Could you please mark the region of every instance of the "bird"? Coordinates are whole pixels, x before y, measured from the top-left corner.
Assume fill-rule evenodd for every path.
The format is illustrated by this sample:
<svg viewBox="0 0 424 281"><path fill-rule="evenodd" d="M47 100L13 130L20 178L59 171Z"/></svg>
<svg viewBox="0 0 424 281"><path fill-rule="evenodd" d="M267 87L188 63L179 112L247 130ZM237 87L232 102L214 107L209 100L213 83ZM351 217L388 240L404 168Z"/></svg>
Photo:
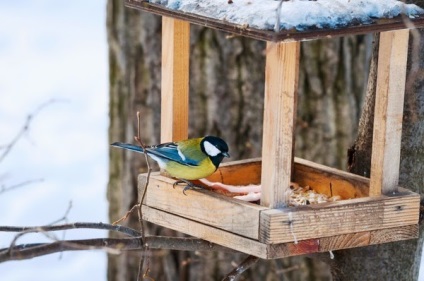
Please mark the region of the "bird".
<svg viewBox="0 0 424 281"><path fill-rule="evenodd" d="M215 136L204 136L206 137L195 138L174 142L170 142L149 146L145 146L146 154L152 159L157 162L160 168L164 170L173 177L179 179L173 184L186 183L187 185L183 190L184 195L186 190L197 187L189 181L194 180L198 180L207 177L215 172L218 168L224 157L230 157L228 145L223 139ZM127 143L115 142L111 146L117 147L141 153L145 153L143 147Z"/></svg>

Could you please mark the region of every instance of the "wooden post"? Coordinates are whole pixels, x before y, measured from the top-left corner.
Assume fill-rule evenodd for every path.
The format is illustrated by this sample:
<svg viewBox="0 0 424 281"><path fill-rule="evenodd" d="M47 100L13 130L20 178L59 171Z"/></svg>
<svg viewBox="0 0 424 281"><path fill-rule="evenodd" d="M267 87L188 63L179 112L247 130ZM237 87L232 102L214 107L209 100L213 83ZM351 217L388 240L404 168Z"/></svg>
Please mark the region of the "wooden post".
<svg viewBox="0 0 424 281"><path fill-rule="evenodd" d="M161 142L177 141L188 138L188 113L189 81L189 68L190 26L189 22L163 17L162 20L162 72L161 85L162 89L161 96Z"/></svg>
<svg viewBox="0 0 424 281"><path fill-rule="evenodd" d="M377 79L374 124L372 153L370 187L370 196L377 196L381 194L389 194L397 192L399 174L401 139L402 125L405 85L409 30L399 30L397 31L380 32L380 40Z"/></svg>
<svg viewBox="0 0 424 281"><path fill-rule="evenodd" d="M300 42L281 43L267 42L265 80L264 118L263 135L261 185L262 183L261 205L272 208L279 208L287 206L290 190L289 186L291 178L293 163L293 150L297 97L297 85L298 79Z"/></svg>

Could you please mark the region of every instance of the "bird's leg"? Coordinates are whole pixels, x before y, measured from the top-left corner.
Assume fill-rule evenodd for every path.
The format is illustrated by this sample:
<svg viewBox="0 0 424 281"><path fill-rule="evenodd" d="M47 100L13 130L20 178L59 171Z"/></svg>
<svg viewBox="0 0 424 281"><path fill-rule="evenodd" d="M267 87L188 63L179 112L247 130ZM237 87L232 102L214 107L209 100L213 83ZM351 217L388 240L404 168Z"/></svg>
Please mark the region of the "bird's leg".
<svg viewBox="0 0 424 281"><path fill-rule="evenodd" d="M186 184L186 185L183 190L183 194L186 195L185 191L191 189L200 189L203 187L199 186L198 186L187 180L182 179L178 179L178 180L174 182L173 187L174 189L175 187L175 186L182 183Z"/></svg>

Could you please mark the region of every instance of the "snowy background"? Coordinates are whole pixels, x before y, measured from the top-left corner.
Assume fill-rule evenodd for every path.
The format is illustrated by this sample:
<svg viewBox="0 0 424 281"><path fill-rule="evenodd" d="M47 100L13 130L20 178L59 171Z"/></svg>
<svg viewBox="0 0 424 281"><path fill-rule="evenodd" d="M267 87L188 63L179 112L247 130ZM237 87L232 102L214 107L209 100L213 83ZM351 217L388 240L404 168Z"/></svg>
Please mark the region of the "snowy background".
<svg viewBox="0 0 424 281"><path fill-rule="evenodd" d="M25 123L26 116L42 104L52 99L58 100L47 106L34 117L29 130L0 165L0 186L11 186L23 181L43 178L44 182L32 184L9 192L0 193L0 225L42 225L50 223L62 217L71 201L72 205L68 218L70 222L80 221L107 222L107 202L106 198L108 143L107 139L108 117L108 74L106 30L106 0L97 1L76 0L59 2L51 0L15 0L11 1L0 1L0 146L10 142ZM100 251L81 252L67 252L62 255L56 254L21 262L9 262L0 264L0 281L34 280L106 280L106 254ZM66 238L85 238L106 236L105 232L83 231L76 230L66 232ZM0 234L0 247L7 247L13 236ZM20 241L34 241L34 236L29 235Z"/></svg>

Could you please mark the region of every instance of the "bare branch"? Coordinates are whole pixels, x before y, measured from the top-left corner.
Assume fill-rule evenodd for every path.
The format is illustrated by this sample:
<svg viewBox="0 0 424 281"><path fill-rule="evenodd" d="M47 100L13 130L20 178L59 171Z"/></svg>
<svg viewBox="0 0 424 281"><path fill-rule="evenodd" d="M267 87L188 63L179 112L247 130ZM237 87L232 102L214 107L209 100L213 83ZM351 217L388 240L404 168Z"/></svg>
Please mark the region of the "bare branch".
<svg viewBox="0 0 424 281"><path fill-rule="evenodd" d="M8 248L0 249L0 263L13 260L20 260L29 259L58 252L99 249L105 250L110 249L115 249L116 251L111 253L118 253L125 251L141 250L145 251L145 244L148 244L150 249L162 249L188 251L212 251L229 252L234 253L234 250L196 238L188 238L153 236L146 237L146 243L143 243L139 236L131 238L109 238L87 239L77 240L57 241L50 243L40 243L16 245L12 248ZM147 272L147 268L143 276Z"/></svg>
<svg viewBox="0 0 424 281"><path fill-rule="evenodd" d="M237 279L241 274L255 264L259 259L258 257L252 256L250 255L236 268L228 274L221 280L224 281L233 281Z"/></svg>
<svg viewBox="0 0 424 281"><path fill-rule="evenodd" d="M60 218L56 220L49 224L49 225L53 225L63 221L66 222L67 222L67 216L68 216L70 211L72 207L72 201L70 201L68 205L68 207L65 212L63 216Z"/></svg>
<svg viewBox="0 0 424 281"><path fill-rule="evenodd" d="M103 239L95 239L77 240L57 241L50 243L26 244L18 245L11 248L0 249L0 263L6 261L30 259L32 258L60 252L71 251L97 249L116 249L115 253L120 253L123 249L128 250L139 249L141 246L141 240L136 238L128 239L118 239L107 238Z"/></svg>
<svg viewBox="0 0 424 281"><path fill-rule="evenodd" d="M44 181L45 180L41 178L39 179L33 179L24 181L13 185L9 186L2 185L0 188L0 194L16 189L21 187L29 185L35 183L39 183Z"/></svg>
<svg viewBox="0 0 424 281"><path fill-rule="evenodd" d="M34 117L38 114L46 107L51 104L60 101L55 99L51 99L37 107L33 112L27 115L26 120L24 124L20 130L11 141L7 144L0 147L0 149L4 150L2 154L0 154L0 162L2 162L16 144L21 137L29 130L30 124Z"/></svg>
<svg viewBox="0 0 424 281"><path fill-rule="evenodd" d="M131 228L119 225L113 225L105 223L94 223L78 222L76 223L65 224L59 225L35 226L36 227L26 226L21 227L13 226L0 226L0 232L20 232L35 233L42 232L57 231L73 229L94 229L114 231L120 232L129 236L136 237L141 236L141 233Z"/></svg>

